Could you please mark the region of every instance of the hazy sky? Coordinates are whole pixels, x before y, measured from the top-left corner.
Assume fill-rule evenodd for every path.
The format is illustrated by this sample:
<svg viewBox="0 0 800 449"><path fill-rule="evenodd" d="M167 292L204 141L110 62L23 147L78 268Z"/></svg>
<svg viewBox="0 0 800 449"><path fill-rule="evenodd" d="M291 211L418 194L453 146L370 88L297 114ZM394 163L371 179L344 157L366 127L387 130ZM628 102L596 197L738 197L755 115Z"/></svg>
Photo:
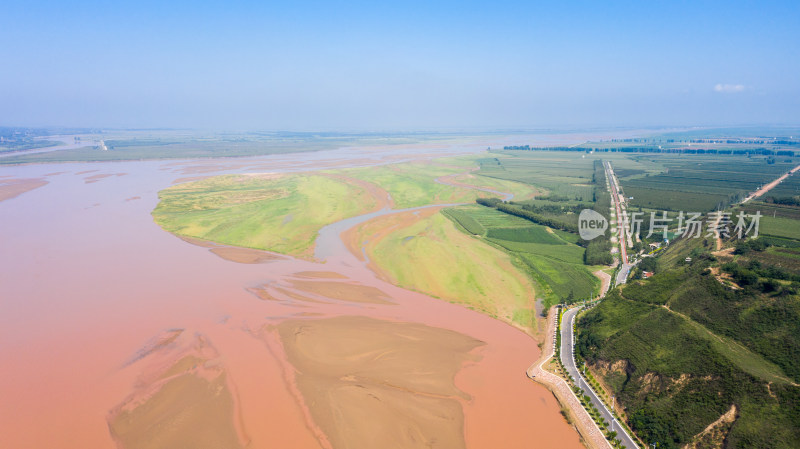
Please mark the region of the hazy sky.
<svg viewBox="0 0 800 449"><path fill-rule="evenodd" d="M175 127L228 129L379 130L455 128L533 128L555 126L611 126L800 123L800 1L705 1L469 2L398 1L389 6L375 0L360 2L259 2L225 1L49 2L4 0L0 4L0 126Z"/></svg>

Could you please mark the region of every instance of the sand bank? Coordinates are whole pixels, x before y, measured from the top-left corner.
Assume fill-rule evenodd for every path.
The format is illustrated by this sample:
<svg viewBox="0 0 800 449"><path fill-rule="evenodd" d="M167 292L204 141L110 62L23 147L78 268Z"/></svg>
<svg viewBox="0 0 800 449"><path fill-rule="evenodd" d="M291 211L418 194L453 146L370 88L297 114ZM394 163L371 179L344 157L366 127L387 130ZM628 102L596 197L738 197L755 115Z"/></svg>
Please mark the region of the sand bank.
<svg viewBox="0 0 800 449"><path fill-rule="evenodd" d="M182 333L172 331L157 340L157 346L143 348L143 357L155 357L140 378L137 389L120 405L110 411L108 419L109 429L113 438L125 449L197 448L244 448L243 434L235 423L235 404L226 377L226 373L216 350L200 335L179 340Z"/></svg>
<svg viewBox="0 0 800 449"><path fill-rule="evenodd" d="M451 331L414 323L393 322L363 317L346 316L319 320L290 320L277 325L287 357L296 370L296 381L316 424L324 431L334 448L464 448L464 418L461 402L469 398L454 385L454 377L464 363L476 359L470 352L483 343L473 338Z"/></svg>
<svg viewBox="0 0 800 449"><path fill-rule="evenodd" d="M0 182L0 201L2 201L16 197L26 192L43 186L49 183L48 181L41 179L15 179L5 179Z"/></svg>

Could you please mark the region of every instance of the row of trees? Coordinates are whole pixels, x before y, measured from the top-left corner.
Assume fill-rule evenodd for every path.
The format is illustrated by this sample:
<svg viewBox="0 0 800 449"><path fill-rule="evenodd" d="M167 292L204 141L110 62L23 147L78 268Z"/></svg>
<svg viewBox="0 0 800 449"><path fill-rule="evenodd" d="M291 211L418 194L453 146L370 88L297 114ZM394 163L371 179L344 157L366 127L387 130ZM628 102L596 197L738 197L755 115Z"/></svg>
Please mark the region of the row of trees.
<svg viewBox="0 0 800 449"><path fill-rule="evenodd" d="M570 223L525 209L522 207L504 202L496 198L480 198L475 201L479 204L489 207L493 207L502 212L528 220L532 222L556 229L577 233L578 231L577 225Z"/></svg>
<svg viewBox="0 0 800 449"><path fill-rule="evenodd" d="M775 204L793 206L800 206L800 196L784 197L776 197L772 196L764 199L764 202Z"/></svg>
<svg viewBox="0 0 800 449"><path fill-rule="evenodd" d="M775 150L764 148L755 148L736 150L732 149L694 148L660 148L657 146L635 146L600 148L572 147L532 147L528 145L521 146L505 146L503 150L544 151L560 151L583 152L587 153L592 152L612 152L635 153L666 153L689 154L707 154L730 155L754 155L777 156L785 156L792 157L799 156L797 152L790 150Z"/></svg>

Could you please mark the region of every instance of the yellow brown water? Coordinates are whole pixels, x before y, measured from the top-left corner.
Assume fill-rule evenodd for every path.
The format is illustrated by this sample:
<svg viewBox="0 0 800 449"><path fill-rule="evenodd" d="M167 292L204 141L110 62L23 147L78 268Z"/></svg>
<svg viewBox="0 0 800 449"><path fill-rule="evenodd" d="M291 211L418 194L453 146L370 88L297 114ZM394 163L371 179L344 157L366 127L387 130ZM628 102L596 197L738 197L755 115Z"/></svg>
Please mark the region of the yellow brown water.
<svg viewBox="0 0 800 449"><path fill-rule="evenodd" d="M524 371L539 351L534 340L521 332L481 314L390 285L378 278L346 250L332 253L324 263L236 250L218 251L184 241L161 230L150 218L159 191L184 174L185 163L129 162L2 168L16 179L45 179L49 182L0 203L0 407L0 447L31 448L177 447L178 442L196 447L362 447L375 441L402 443L401 422L421 441L442 441L441 447L580 447L578 436L563 419L551 394L526 378ZM348 159L364 164L399 159L397 151L349 151L335 153L240 160L235 167L201 164L205 173L247 171L253 165L288 171L347 164ZM273 300L261 300L253 291L265 291ZM86 183L83 174L90 172L96 182ZM302 302L282 292L315 300ZM125 172L129 176L95 176Z"/></svg>

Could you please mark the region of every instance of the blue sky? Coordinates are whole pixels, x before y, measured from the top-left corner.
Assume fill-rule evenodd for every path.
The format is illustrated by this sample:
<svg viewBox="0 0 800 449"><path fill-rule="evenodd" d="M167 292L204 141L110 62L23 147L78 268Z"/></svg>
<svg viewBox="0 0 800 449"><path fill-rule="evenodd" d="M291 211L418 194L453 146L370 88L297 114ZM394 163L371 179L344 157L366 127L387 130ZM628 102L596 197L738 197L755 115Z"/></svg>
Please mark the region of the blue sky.
<svg viewBox="0 0 800 449"><path fill-rule="evenodd" d="M179 127L228 130L403 130L682 125L800 124L800 1L653 2L412 2L241 2L47 2L6 0L0 4L0 126Z"/></svg>

